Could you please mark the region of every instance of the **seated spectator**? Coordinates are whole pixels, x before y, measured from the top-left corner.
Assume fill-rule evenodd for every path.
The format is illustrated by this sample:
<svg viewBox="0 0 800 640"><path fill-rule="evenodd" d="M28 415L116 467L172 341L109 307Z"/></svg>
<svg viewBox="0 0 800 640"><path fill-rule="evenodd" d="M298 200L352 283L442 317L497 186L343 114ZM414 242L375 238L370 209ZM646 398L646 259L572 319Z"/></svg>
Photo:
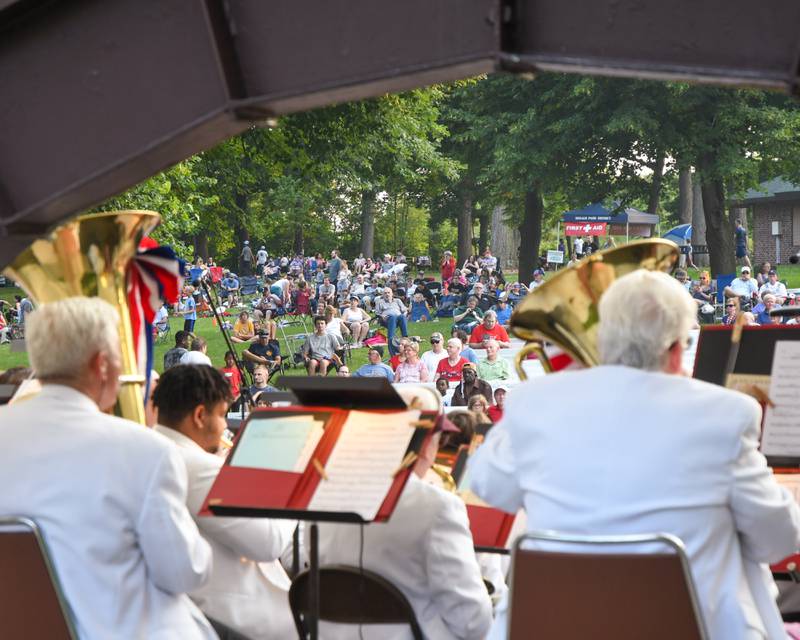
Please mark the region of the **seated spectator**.
<svg viewBox="0 0 800 640"><path fill-rule="evenodd" d="M382 362L383 352L383 348L377 345L370 348L368 352L368 364L363 365L353 373L353 377L386 377L390 382L394 382L394 373L389 366Z"/></svg>
<svg viewBox="0 0 800 640"><path fill-rule="evenodd" d="M383 291L383 295L375 301L374 311L381 321L386 327L390 353L394 355L396 352L393 341L395 331L399 326L402 336L406 337L408 333L406 317L407 309L401 300L395 298L391 288L385 287Z"/></svg>
<svg viewBox="0 0 800 640"><path fill-rule="evenodd" d="M483 311L478 306L478 298L474 296L469 296L466 306L456 308L453 313L454 327L471 332L483 319Z"/></svg>
<svg viewBox="0 0 800 640"><path fill-rule="evenodd" d="M493 423L488 414L489 402L482 394L475 394L470 397L467 406L468 409L475 418L476 425L488 424Z"/></svg>
<svg viewBox="0 0 800 640"><path fill-rule="evenodd" d="M533 273L533 279L529 285L528 288L529 291L533 291L544 283L544 271L541 269L536 269Z"/></svg>
<svg viewBox="0 0 800 640"><path fill-rule="evenodd" d="M324 316L316 316L314 319L315 331L308 336L303 347L303 352L307 368L308 374L326 376L331 364L342 366L342 361L336 352L342 345L336 336L326 332L327 324Z"/></svg>
<svg viewBox="0 0 800 640"><path fill-rule="evenodd" d="M207 349L208 345L206 340L199 336L195 336L193 339L190 350L182 355L180 360L180 364L185 365L203 365L212 366L211 360L207 355Z"/></svg>
<svg viewBox="0 0 800 640"><path fill-rule="evenodd" d="M342 364L344 365L340 366L336 374L337 377L351 377L351 373L349 368L346 364Z"/></svg>
<svg viewBox="0 0 800 640"><path fill-rule="evenodd" d="M466 275L477 275L480 269L477 259L476 255L470 255L468 259L464 263L461 268L461 271Z"/></svg>
<svg viewBox="0 0 800 640"><path fill-rule="evenodd" d="M424 296L422 292L415 292L413 295L413 299L410 312L410 318L412 322L431 321L432 319L431 314Z"/></svg>
<svg viewBox="0 0 800 640"><path fill-rule="evenodd" d="M524 298L527 292L527 287L523 290L520 282L515 282L510 285L507 295L506 299L510 307L515 307L518 302Z"/></svg>
<svg viewBox="0 0 800 640"><path fill-rule="evenodd" d="M338 310L334 307L329 305L325 307L324 316L326 323L326 332L335 336L339 344L343 345L350 336L350 331L346 324L341 321Z"/></svg>
<svg viewBox="0 0 800 640"><path fill-rule="evenodd" d="M258 334L261 330L268 334L270 342L274 341L277 345L277 322L271 318L271 312L267 312L263 318L257 318L254 322L254 327L256 335L254 341L258 339ZM258 316L258 311L254 312L254 316Z"/></svg>
<svg viewBox="0 0 800 640"><path fill-rule="evenodd" d="M497 296L490 293L485 284L481 282L477 282L474 286L471 295L477 299L477 307L483 312L485 312L492 308L497 302Z"/></svg>
<svg viewBox="0 0 800 640"><path fill-rule="evenodd" d="M429 375L429 379L433 379L439 362L443 359L447 357L447 353L443 345L443 338L442 334L438 332L433 332L430 338L431 350L427 351L422 354L421 359L428 369Z"/></svg>
<svg viewBox="0 0 800 640"><path fill-rule="evenodd" d="M292 304L294 313L302 315L309 315L316 312L316 301L310 294L308 284L305 280L301 280L292 294Z"/></svg>
<svg viewBox="0 0 800 640"><path fill-rule="evenodd" d="M501 297L498 301L495 310L498 324L504 327L508 326L512 311L511 307L508 305L506 297Z"/></svg>
<svg viewBox="0 0 800 640"><path fill-rule="evenodd" d="M272 316L276 315L281 306L281 301L279 296L272 294L267 286L262 293L262 296L255 305L255 310L263 317Z"/></svg>
<svg viewBox="0 0 800 640"><path fill-rule="evenodd" d="M240 287L240 282L236 276L226 269L223 273L223 277L220 283L220 288L219 295L220 299L227 301L230 307L238 303Z"/></svg>
<svg viewBox="0 0 800 640"><path fill-rule="evenodd" d="M169 327L169 317L168 312L166 305L162 304L157 311L154 317L153 322L153 326L161 333L167 331ZM0 315L2 315L1 311Z"/></svg>
<svg viewBox="0 0 800 640"><path fill-rule="evenodd" d="M449 388L449 383L446 377L439 377L436 381L436 388L442 398L443 398L447 395Z"/></svg>
<svg viewBox="0 0 800 640"><path fill-rule="evenodd" d="M436 378L444 378L451 382L460 382L462 378L462 374L464 365L470 363L461 355L462 347L462 342L457 338L451 338L447 343L447 357L439 361L436 371Z"/></svg>
<svg viewBox="0 0 800 640"><path fill-rule="evenodd" d="M232 351L227 351L225 354L225 366L219 369L220 371L228 382L234 403L238 400L240 393L242 382L241 373L240 375L239 369L236 365L235 356Z"/></svg>
<svg viewBox="0 0 800 640"><path fill-rule="evenodd" d="M10 342L9 336L10 328L7 321L5 316L0 308L0 344L6 343Z"/></svg>
<svg viewBox="0 0 800 640"><path fill-rule="evenodd" d="M722 319L722 324L727 325L731 325L735 324L736 319L738 312L738 305L733 300L728 300L725 304L725 314Z"/></svg>
<svg viewBox="0 0 800 640"><path fill-rule="evenodd" d="M254 365L253 374L253 378L254 384L250 386L249 391L251 397L255 397L257 394L262 392L273 393L278 391L278 389L269 384L270 376L270 370L266 365L260 364Z"/></svg>
<svg viewBox="0 0 800 640"><path fill-rule="evenodd" d="M749 301L758 294L758 287L755 280L751 278L750 268L747 266L743 266L740 271L740 276L734 279L729 286L724 289L724 295L728 298L733 298L737 297L746 299Z"/></svg>
<svg viewBox="0 0 800 640"><path fill-rule="evenodd" d="M491 250L487 248L484 252L483 256L479 260L479 265L482 270L486 270L490 274L496 270L497 266L497 258L493 256Z"/></svg>
<svg viewBox="0 0 800 640"><path fill-rule="evenodd" d="M191 343L192 335L189 331L179 330L175 335L175 346L164 354L163 363L164 371L179 364L182 357L188 350Z"/></svg>
<svg viewBox="0 0 800 640"><path fill-rule="evenodd" d="M419 342L410 341L405 348L405 361L399 364L395 372L395 382L402 383L408 382L412 383L425 382L429 381L429 375L428 370L424 363L419 358Z"/></svg>
<svg viewBox="0 0 800 640"><path fill-rule="evenodd" d="M492 397L492 390L490 385L486 382L478 378L476 365L468 362L462 365L462 380L455 389L451 403L451 406L467 406L470 398L475 395L481 394L486 398Z"/></svg>
<svg viewBox="0 0 800 640"><path fill-rule="evenodd" d="M497 316L495 312L490 310L485 313L482 323L474 328L469 339L469 346L472 348L485 348L486 341L493 339L497 341L499 347L504 348L510 347L510 340L506 331L497 321Z"/></svg>
<svg viewBox="0 0 800 640"><path fill-rule="evenodd" d="M397 352L392 356L390 357L388 365L396 372L397 367L403 362L405 361L405 349L411 341L411 339L407 337L403 337L398 341L397 348Z"/></svg>
<svg viewBox="0 0 800 640"><path fill-rule="evenodd" d="M511 378L510 368L507 360L498 357L499 349L499 345L495 339L489 339L485 345L487 354L487 358L478 363L478 374L479 378L487 381L500 380L507 380Z"/></svg>
<svg viewBox="0 0 800 640"><path fill-rule="evenodd" d="M772 294L775 298L775 304L783 305L787 297L787 291L785 285L779 281L777 273L774 269L769 269L766 280L759 289L759 295L763 299L765 294Z"/></svg>
<svg viewBox="0 0 800 640"><path fill-rule="evenodd" d="M700 277L698 283L693 285L691 291L693 299L697 300L699 305L706 304L714 304L714 292L711 285L709 273L706 271L700 272Z"/></svg>
<svg viewBox="0 0 800 640"><path fill-rule="evenodd" d="M461 295L466 293L468 285L465 275L459 269L455 269L452 280L448 284L448 292L452 294Z"/></svg>
<svg viewBox="0 0 800 640"><path fill-rule="evenodd" d="M329 277L325 276L323 280L323 284L319 287L317 295L317 309L324 309L326 306L335 304L335 299L336 289Z"/></svg>
<svg viewBox="0 0 800 640"><path fill-rule="evenodd" d="M363 342L367 338L369 331L369 322L371 318L359 305L359 298L355 295L350 294L349 307L344 310L342 314L342 320L345 324L352 335L354 347L361 347Z"/></svg>
<svg viewBox="0 0 800 640"><path fill-rule="evenodd" d="M773 270L770 262L763 262L760 267L760 269L755 278L758 286L760 287L768 282L769 271Z"/></svg>
<svg viewBox="0 0 800 640"><path fill-rule="evenodd" d="M270 340L269 333L262 329L257 332L258 340L250 344L242 354L247 369L252 375L255 366L260 364L266 366L271 372L280 367L281 360L280 349L277 341Z"/></svg>
<svg viewBox="0 0 800 640"><path fill-rule="evenodd" d="M764 306L764 309L755 316L755 320L759 325L778 324L781 322L781 318L770 316L769 312L774 309L779 308L776 302L776 298L773 294L767 293L762 298Z"/></svg>
<svg viewBox="0 0 800 640"><path fill-rule="evenodd" d="M468 361L478 365L478 359L477 355L468 345L468 335L464 330L454 327L451 332L451 337L456 337L461 341L462 345L461 356L463 357Z"/></svg>
<svg viewBox="0 0 800 640"><path fill-rule="evenodd" d="M503 386L498 386L494 391L494 398L495 404L488 408L487 413L492 423L497 423L503 418L504 405L507 393L507 388Z"/></svg>
<svg viewBox="0 0 800 640"><path fill-rule="evenodd" d="M239 315L231 335L231 341L235 343L250 343L255 337L255 328L252 320L251 320L247 311L242 311Z"/></svg>
<svg viewBox="0 0 800 640"><path fill-rule="evenodd" d="M691 292L691 282L688 278L687 272L683 269L677 269L675 272L675 277L678 281L687 291Z"/></svg>
<svg viewBox="0 0 800 640"><path fill-rule="evenodd" d="M191 592L190 596L206 615L251 638L281 639L294 635L294 624L288 601L289 579L278 560L286 548L290 546L294 525L291 521L263 519L199 517L199 512L224 460L217 453L221 446L221 437L226 427L225 417L230 399L228 385L218 372L206 367L177 367L166 372L154 394L154 404L158 408L159 424L155 430L173 443L183 459L188 473L188 493L186 503L203 537L211 546L213 553L213 567L208 584Z"/></svg>
<svg viewBox="0 0 800 640"><path fill-rule="evenodd" d="M743 312L742 314L745 320L745 326L760 326L756 319L755 315L751 312Z"/></svg>

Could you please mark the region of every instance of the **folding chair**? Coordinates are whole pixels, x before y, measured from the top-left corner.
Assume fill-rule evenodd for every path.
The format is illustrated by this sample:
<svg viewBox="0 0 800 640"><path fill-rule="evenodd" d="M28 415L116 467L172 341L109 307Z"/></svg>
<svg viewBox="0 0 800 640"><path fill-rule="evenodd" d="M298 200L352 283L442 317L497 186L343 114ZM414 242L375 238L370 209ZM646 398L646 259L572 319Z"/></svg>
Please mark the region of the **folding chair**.
<svg viewBox="0 0 800 640"><path fill-rule="evenodd" d="M510 585L509 639L518 640L534 637L538 640L583 640L587 638L613 638L617 640L708 640L707 634L683 543L676 537L664 533L620 536L585 536L561 534L554 532L532 532L519 537L514 544Z"/></svg>
<svg viewBox="0 0 800 640"><path fill-rule="evenodd" d="M3 637L31 640L76 640L78 636L73 624L69 607L64 597L44 540L38 527L33 520L22 517L0 518L0 615Z"/></svg>
<svg viewBox="0 0 800 640"><path fill-rule="evenodd" d="M724 289L729 286L736 276L735 274L726 274L724 275L718 275L712 284L715 288L716 293L715 318L721 320L725 310L725 302Z"/></svg>
<svg viewBox="0 0 800 640"><path fill-rule="evenodd" d="M333 565L319 568L319 589L320 597L319 608L320 620L337 623L366 625L383 624L408 624L414 640L423 640L423 635L413 609L404 594L390 582L374 572L344 565ZM303 571L293 580L289 593L289 600L300 639L308 637L306 625L309 609L310 571Z"/></svg>

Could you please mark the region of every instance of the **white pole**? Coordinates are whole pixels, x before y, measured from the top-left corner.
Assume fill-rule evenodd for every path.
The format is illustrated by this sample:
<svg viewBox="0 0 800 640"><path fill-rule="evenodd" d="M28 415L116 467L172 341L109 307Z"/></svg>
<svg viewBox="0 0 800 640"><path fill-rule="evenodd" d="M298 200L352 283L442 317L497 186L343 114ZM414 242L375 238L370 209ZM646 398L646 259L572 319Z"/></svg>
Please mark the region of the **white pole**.
<svg viewBox="0 0 800 640"><path fill-rule="evenodd" d="M629 223L626 219L626 243L630 242L629 241Z"/></svg>

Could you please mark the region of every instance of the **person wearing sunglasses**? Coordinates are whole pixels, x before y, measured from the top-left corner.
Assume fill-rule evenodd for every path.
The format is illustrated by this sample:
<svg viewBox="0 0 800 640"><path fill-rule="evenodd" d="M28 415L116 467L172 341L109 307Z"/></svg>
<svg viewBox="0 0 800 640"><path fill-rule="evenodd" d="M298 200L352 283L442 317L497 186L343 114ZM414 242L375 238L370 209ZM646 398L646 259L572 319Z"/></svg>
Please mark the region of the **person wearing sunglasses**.
<svg viewBox="0 0 800 640"><path fill-rule="evenodd" d="M733 300L730 299L726 301L725 308L725 314L722 319L722 324L727 325L732 325L735 323L738 311L738 307L737 303Z"/></svg>

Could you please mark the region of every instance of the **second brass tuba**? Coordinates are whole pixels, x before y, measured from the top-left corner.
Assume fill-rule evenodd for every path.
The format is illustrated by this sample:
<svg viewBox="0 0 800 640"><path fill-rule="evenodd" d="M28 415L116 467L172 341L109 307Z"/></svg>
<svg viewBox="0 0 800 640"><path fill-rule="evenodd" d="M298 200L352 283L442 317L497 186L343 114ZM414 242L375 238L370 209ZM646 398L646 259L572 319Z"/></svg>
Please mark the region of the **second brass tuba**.
<svg viewBox="0 0 800 640"><path fill-rule="evenodd" d="M592 254L574 265L564 269L530 293L518 304L510 319L510 327L513 334L527 342L516 356L516 368L521 380L528 378L522 368L522 362L531 353L537 353L546 372L553 371L544 348L544 342L553 343L570 355L573 360L587 366L598 365L597 340L598 318L598 303L603 294L616 279L639 269L670 271L675 265L679 255L678 245L668 240L660 239L645 239Z"/></svg>

